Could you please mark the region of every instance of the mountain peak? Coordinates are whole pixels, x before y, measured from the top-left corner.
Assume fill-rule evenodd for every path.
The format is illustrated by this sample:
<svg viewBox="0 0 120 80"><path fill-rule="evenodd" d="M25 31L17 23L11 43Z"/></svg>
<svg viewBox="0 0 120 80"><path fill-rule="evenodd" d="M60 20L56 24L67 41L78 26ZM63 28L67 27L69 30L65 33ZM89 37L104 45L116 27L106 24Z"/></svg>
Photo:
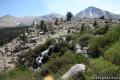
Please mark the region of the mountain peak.
<svg viewBox="0 0 120 80"><path fill-rule="evenodd" d="M4 15L6 16L2 16L5 17L14 17L10 15Z"/></svg>
<svg viewBox="0 0 120 80"><path fill-rule="evenodd" d="M93 6L89 6L87 9L95 8L95 9L97 8Z"/></svg>
<svg viewBox="0 0 120 80"><path fill-rule="evenodd" d="M91 6L85 9L86 10L95 10L93 11L97 10L101 11L99 10L103 11L103 10L93 6Z"/></svg>
<svg viewBox="0 0 120 80"><path fill-rule="evenodd" d="M58 18L65 17L63 15L56 13L52 13L42 16L41 17L42 20L50 20L54 18Z"/></svg>
<svg viewBox="0 0 120 80"><path fill-rule="evenodd" d="M86 17L87 18L98 18L102 16L105 16L105 18L109 18L116 19L118 18L118 15L111 13L111 12L100 9L93 6L91 6L82 11L78 13L77 13L75 17L80 18Z"/></svg>
<svg viewBox="0 0 120 80"><path fill-rule="evenodd" d="M43 16L53 16L60 17L58 16L62 17L63 15L56 13L51 13Z"/></svg>
<svg viewBox="0 0 120 80"><path fill-rule="evenodd" d="M60 15L60 14L53 12L49 14L47 15Z"/></svg>
<svg viewBox="0 0 120 80"><path fill-rule="evenodd" d="M15 17L10 15L6 15L1 17L0 18L15 18Z"/></svg>

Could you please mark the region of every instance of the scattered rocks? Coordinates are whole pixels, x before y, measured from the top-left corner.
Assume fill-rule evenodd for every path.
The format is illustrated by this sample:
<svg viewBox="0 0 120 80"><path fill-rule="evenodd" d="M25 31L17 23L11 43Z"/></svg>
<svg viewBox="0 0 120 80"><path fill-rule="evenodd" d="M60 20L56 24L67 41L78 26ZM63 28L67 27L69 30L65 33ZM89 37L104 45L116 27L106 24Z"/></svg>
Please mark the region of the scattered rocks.
<svg viewBox="0 0 120 80"><path fill-rule="evenodd" d="M68 29L70 29L72 33L73 32L79 32L81 28L81 25L86 22L82 22L81 18L79 21L79 19L77 20L73 20L69 22L66 22L62 23L59 25L58 26L52 25L53 29L53 32L50 32L46 34L43 32L39 32L41 31L37 29L39 28L33 27L30 28L26 31L24 32L27 34L28 42L26 42L22 41L19 37L13 40L9 43L1 47L0 48L0 57L3 57L1 58L0 59L1 64L6 64L6 65L10 63L14 63L14 62L17 58L19 54L23 54L23 53L28 51L29 49L33 49L37 46L41 44L45 43L48 38L54 38L59 37L59 36L68 34ZM50 47L41 53L42 54L41 58L38 58L37 61L39 63L41 63L42 59L44 62L44 58L46 60L48 58L52 56L52 51L51 51L54 46L50 46ZM76 46L76 53L83 53L81 54L87 53L86 50L87 49L81 49L80 46ZM67 38L63 37L62 41L66 41L66 39ZM88 25L88 27L93 28L93 26L92 25ZM57 43L60 41L56 39L56 43ZM8 59L9 58L13 61L8 61ZM54 33L54 34L51 33L55 32ZM13 58L14 56L14 60Z"/></svg>
<svg viewBox="0 0 120 80"><path fill-rule="evenodd" d="M17 52L27 49L31 48L30 47L29 45L23 42L21 43L15 47L14 51L12 52Z"/></svg>
<svg viewBox="0 0 120 80"><path fill-rule="evenodd" d="M10 52L6 52L7 56L11 56L13 54Z"/></svg>
<svg viewBox="0 0 120 80"><path fill-rule="evenodd" d="M30 43L36 43L37 42L37 38L31 38L30 41Z"/></svg>
<svg viewBox="0 0 120 80"><path fill-rule="evenodd" d="M75 51L77 54L81 54L86 57L88 57L87 50L89 47L84 47L82 48L79 44L75 44Z"/></svg>

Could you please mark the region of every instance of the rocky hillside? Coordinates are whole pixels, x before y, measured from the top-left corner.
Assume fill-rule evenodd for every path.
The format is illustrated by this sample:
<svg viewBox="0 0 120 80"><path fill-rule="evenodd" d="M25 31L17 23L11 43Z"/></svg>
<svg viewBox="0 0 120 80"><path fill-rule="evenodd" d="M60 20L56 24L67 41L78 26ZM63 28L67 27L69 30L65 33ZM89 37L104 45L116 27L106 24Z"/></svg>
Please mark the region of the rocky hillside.
<svg viewBox="0 0 120 80"><path fill-rule="evenodd" d="M0 27L14 27L22 25L30 25L34 22L32 21L36 22L40 22L40 20L52 20L52 19L64 17L64 16L61 15L56 13L52 13L47 15L41 16L28 16L20 17L16 17L8 15L6 15L2 17L0 17Z"/></svg>
<svg viewBox="0 0 120 80"><path fill-rule="evenodd" d="M1 59L0 63L1 61L0 71L4 71L5 68L8 69L15 67L16 66L13 66L16 61L17 61L16 58L17 60L17 55L22 54L20 53L24 53L30 49L32 49L37 48L35 47L41 44L44 44L46 40L50 37L60 37L58 36L67 34L67 30L66 32L65 28L61 27L62 29L58 31L59 30L56 30L54 35L48 33L43 35L43 31L42 33L37 27L36 29L36 26L31 27L33 28L28 28L27 32L25 32L27 35L26 34L28 42L23 41L18 37L12 40L11 42L4 45L0 47L0 55Z"/></svg>
<svg viewBox="0 0 120 80"><path fill-rule="evenodd" d="M51 20L57 18L64 18L64 16L60 14L54 13L52 13L47 15L41 16L40 15L40 19L43 20Z"/></svg>
<svg viewBox="0 0 120 80"><path fill-rule="evenodd" d="M16 38L15 38L10 42L0 47L0 80L44 80L48 79L57 80L92 80L97 78L98 76L101 80L101 75L102 77L103 78L109 77L111 78L116 77L114 78L119 78L120 72L119 67L120 69L120 61L119 63L120 55L120 24L119 26L120 21L113 22L107 21L104 19L82 18L75 18L68 20L70 21L64 20L62 20L58 18L58 19L47 20L43 20L38 24L33 24L32 27L28 28L23 32Z"/></svg>
<svg viewBox="0 0 120 80"><path fill-rule="evenodd" d="M0 17L0 25L1 27L8 26L16 26L20 24L21 23L17 22L18 18L13 16L7 15L6 16Z"/></svg>
<svg viewBox="0 0 120 80"><path fill-rule="evenodd" d="M79 20L77 21L73 20L70 22L60 22L59 20L59 25L54 25L55 20L54 22L54 20L50 21L46 21L47 26L50 26L48 27L54 29L51 31L54 31L54 33L49 32L45 34L40 30L38 29L36 25L27 29L26 27L25 31L26 30L25 32L26 36L28 41L26 42L21 40L20 37L18 37L14 39L10 42L0 47L0 51L1 55L0 57L2 58L1 61L1 68L0 68L1 70L0 71L4 71L5 67L7 71L7 69L10 69L14 67L12 66L16 67L14 65L16 64L13 64L17 61L18 55L26 52L30 50L31 48L32 50L41 44L44 44L45 43L47 39L52 38L58 38L60 36L69 34L68 33L68 29L70 29L72 33L73 32L79 32L79 30L80 30L83 23L84 22L79 22ZM89 29L94 29L94 26L91 24L94 22L89 22L91 23L86 23L85 27ZM25 33L24 32L22 31L22 33ZM84 18L83 21L85 21ZM24 34L22 34L20 34L22 35Z"/></svg>

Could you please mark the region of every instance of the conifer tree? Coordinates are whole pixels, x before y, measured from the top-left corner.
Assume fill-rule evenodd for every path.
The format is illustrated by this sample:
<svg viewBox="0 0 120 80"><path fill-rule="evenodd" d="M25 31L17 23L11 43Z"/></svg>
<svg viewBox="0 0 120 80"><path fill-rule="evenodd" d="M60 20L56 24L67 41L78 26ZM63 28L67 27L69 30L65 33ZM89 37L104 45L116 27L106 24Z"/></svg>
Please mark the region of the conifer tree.
<svg viewBox="0 0 120 80"><path fill-rule="evenodd" d="M55 25L58 25L59 20L57 18L55 21Z"/></svg>
<svg viewBox="0 0 120 80"><path fill-rule="evenodd" d="M73 16L74 15L70 12L67 12L66 18L67 16L67 21L71 21L71 19Z"/></svg>

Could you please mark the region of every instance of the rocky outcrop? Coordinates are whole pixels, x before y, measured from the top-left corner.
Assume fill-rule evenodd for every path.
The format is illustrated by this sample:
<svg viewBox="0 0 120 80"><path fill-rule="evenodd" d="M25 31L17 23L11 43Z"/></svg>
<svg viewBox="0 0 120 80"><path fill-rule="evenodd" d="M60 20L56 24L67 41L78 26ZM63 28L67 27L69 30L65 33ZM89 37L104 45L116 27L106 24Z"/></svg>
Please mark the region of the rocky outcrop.
<svg viewBox="0 0 120 80"><path fill-rule="evenodd" d="M84 47L82 48L79 44L75 44L75 52L78 54L80 54L86 57L88 57L87 50L89 47Z"/></svg>

